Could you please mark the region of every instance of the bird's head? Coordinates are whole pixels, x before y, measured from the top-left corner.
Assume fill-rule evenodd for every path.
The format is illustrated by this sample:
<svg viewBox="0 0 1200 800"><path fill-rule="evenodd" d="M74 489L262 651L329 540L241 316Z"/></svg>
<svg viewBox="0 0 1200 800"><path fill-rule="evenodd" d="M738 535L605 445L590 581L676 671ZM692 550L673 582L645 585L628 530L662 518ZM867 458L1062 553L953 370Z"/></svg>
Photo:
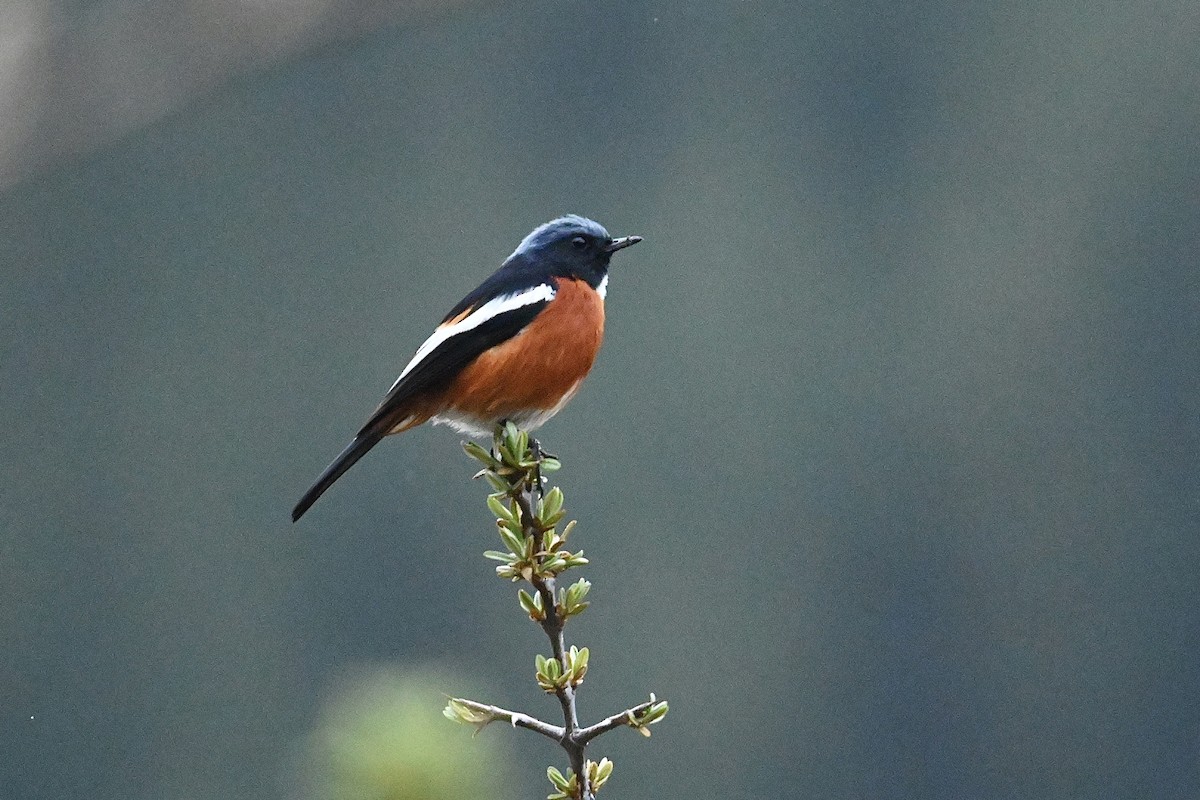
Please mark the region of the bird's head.
<svg viewBox="0 0 1200 800"><path fill-rule="evenodd" d="M583 279L594 287L598 287L606 277L612 253L642 241L640 236L614 238L598 222L576 215L567 215L541 225L525 237L506 263L519 263L523 268L544 270L550 275Z"/></svg>

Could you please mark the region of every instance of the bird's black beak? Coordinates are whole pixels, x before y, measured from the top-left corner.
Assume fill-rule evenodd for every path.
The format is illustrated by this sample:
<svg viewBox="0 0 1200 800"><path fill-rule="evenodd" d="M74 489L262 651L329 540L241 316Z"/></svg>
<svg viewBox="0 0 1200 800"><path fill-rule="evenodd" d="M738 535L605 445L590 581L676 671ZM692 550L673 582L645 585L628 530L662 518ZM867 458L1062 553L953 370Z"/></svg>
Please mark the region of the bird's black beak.
<svg viewBox="0 0 1200 800"><path fill-rule="evenodd" d="M643 240L641 236L629 236L614 239L604 248L607 253L612 253L630 246L637 244Z"/></svg>

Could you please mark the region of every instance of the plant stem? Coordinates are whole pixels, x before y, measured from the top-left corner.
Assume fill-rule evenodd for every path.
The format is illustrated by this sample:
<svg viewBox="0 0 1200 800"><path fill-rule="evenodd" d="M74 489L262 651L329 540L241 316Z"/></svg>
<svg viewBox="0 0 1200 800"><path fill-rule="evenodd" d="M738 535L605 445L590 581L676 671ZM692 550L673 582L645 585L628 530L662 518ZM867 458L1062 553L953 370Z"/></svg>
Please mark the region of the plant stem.
<svg viewBox="0 0 1200 800"><path fill-rule="evenodd" d="M609 731L628 724L631 717L635 717L643 713L653 705L655 701L651 700L639 704L609 717L591 726L578 730L575 738L583 747L593 739Z"/></svg>
<svg viewBox="0 0 1200 800"><path fill-rule="evenodd" d="M519 712L512 711L496 706L463 699L456 699L456 702L466 706L474 710L486 713L515 727L521 727L538 733L557 742L561 742L564 732L563 728Z"/></svg>
<svg viewBox="0 0 1200 800"><path fill-rule="evenodd" d="M643 735L649 735L648 726L661 720L668 710L666 702L654 697L587 727L580 726L576 691L587 669L588 648L568 650L563 632L568 618L580 613L589 603L583 601L591 584L583 580L562 591L564 599L560 609L556 577L567 569L587 563L580 552L573 554L563 548L574 522L568 523L560 534L555 527L564 516L561 491L554 488L548 496L540 477L544 459L554 458L543 453L538 443L510 423L496 429L491 453L475 443L463 443L467 454L485 466L475 477L486 477L496 493L489 496L488 505L496 513L501 538L509 551L488 551L484 556L504 563L495 569L501 578L527 581L536 593L532 599L524 589L519 592L520 604L548 637L557 669L551 669L551 661L538 655L538 684L558 698L564 724L560 726L499 707L452 697L442 713L451 719L480 729L497 720L533 731L557 742L570 758L570 780L552 768L548 775L558 791L552 796L571 796L573 800L594 800L593 777L602 786L613 770L608 758L592 764L594 775L589 775L585 749L596 737L622 726L632 727Z"/></svg>
<svg viewBox="0 0 1200 800"><path fill-rule="evenodd" d="M586 741L581 741L575 688L566 683L555 690L564 718L563 732L559 742L566 752L580 788L580 800L594 800L588 779L584 754ZM554 579L534 576L530 582L541 597L542 605L545 610L545 617L539 624L549 639L553 655L565 669L567 665L564 632L565 623L558 611ZM523 531L526 537L541 537L541 531L533 512L535 487L524 484L517 498L520 510Z"/></svg>

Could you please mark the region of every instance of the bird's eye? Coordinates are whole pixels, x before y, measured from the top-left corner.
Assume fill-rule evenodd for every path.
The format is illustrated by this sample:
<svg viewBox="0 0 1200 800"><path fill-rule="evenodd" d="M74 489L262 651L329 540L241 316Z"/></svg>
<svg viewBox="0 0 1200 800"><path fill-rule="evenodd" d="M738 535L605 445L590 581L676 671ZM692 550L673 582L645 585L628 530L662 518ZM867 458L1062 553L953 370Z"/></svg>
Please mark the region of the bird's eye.
<svg viewBox="0 0 1200 800"><path fill-rule="evenodd" d="M584 249L587 245L587 241L585 237L581 236L577 236L572 239L572 245L575 249L580 250Z"/></svg>

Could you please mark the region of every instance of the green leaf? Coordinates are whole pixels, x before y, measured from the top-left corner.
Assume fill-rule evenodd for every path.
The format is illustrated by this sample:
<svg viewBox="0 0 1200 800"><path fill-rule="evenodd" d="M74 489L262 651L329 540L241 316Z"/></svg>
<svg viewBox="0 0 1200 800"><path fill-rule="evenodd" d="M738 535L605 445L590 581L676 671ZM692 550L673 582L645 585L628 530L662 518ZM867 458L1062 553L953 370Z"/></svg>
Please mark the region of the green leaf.
<svg viewBox="0 0 1200 800"><path fill-rule="evenodd" d="M516 516L512 510L501 501L500 496L492 494L487 497L487 504L490 510L495 514L498 519L508 521L512 521L516 520Z"/></svg>
<svg viewBox="0 0 1200 800"><path fill-rule="evenodd" d="M665 701L661 701L653 704L639 717L639 722L644 725L648 725L656 723L665 717L669 710L669 704Z"/></svg>
<svg viewBox="0 0 1200 800"><path fill-rule="evenodd" d="M500 476L494 472L488 470L481 473L490 486L498 492L506 493L510 491L511 487L509 483Z"/></svg>
<svg viewBox="0 0 1200 800"><path fill-rule="evenodd" d="M503 443L500 448L504 463L514 467L520 467L525 458L525 454L528 449L528 434L518 428L510 422L505 425Z"/></svg>
<svg viewBox="0 0 1200 800"><path fill-rule="evenodd" d="M565 675L571 686L576 686L582 683L587 672L590 652L587 647L579 648L572 646L566 656L566 663Z"/></svg>
<svg viewBox="0 0 1200 800"><path fill-rule="evenodd" d="M443 715L453 721L474 726L478 732L491 722L504 718L490 710L482 707L478 704L458 698L451 698L443 710Z"/></svg>
<svg viewBox="0 0 1200 800"><path fill-rule="evenodd" d="M566 602L568 606L576 605L586 597L591 587L591 583L585 579L581 578L566 589Z"/></svg>
<svg viewBox="0 0 1200 800"><path fill-rule="evenodd" d="M519 602L521 606L527 613L531 613L535 610L533 597L530 595L523 589L519 589L518 594Z"/></svg>
<svg viewBox="0 0 1200 800"><path fill-rule="evenodd" d="M600 762L587 761L586 767L593 792L599 790L607 781L611 775L613 770L613 762L606 758L602 758Z"/></svg>
<svg viewBox="0 0 1200 800"><path fill-rule="evenodd" d="M568 791L571 787L570 780L562 774L559 770L552 766L547 768L547 776L551 783L560 791Z"/></svg>
<svg viewBox="0 0 1200 800"><path fill-rule="evenodd" d="M483 447L473 441L463 441L462 446L467 455L489 467L494 467L498 463L494 457Z"/></svg>
<svg viewBox="0 0 1200 800"><path fill-rule="evenodd" d="M573 554L564 553L562 556L564 560L564 570L571 568L585 565L589 563L588 559L583 556L583 551L581 550Z"/></svg>
<svg viewBox="0 0 1200 800"><path fill-rule="evenodd" d="M564 502L564 497L563 493L559 487L553 487L539 503L539 517L544 520L549 517L557 513L562 509Z"/></svg>
<svg viewBox="0 0 1200 800"><path fill-rule="evenodd" d="M558 791L547 796L547 800L574 800L578 794L578 781L573 771L569 769L564 777L556 768L550 767L547 771L547 776Z"/></svg>
<svg viewBox="0 0 1200 800"><path fill-rule="evenodd" d="M525 534L524 527L519 518L513 518L515 519L499 520L498 521L500 525L508 529L517 536L524 538Z"/></svg>
<svg viewBox="0 0 1200 800"><path fill-rule="evenodd" d="M657 701L652 693L650 697L651 704L646 710L636 715L631 713L627 715L628 725L636 730L643 736L650 737L651 733L649 726L661 721L667 714L669 707L667 701Z"/></svg>
<svg viewBox="0 0 1200 800"><path fill-rule="evenodd" d="M508 527L502 524L498 526L501 539L505 546L515 554L523 554L525 550L525 537L514 532Z"/></svg>
<svg viewBox="0 0 1200 800"><path fill-rule="evenodd" d="M563 685L564 675L563 665L555 658L547 658L538 654L535 660L537 668L535 677L539 687L548 693L554 692Z"/></svg>
<svg viewBox="0 0 1200 800"><path fill-rule="evenodd" d="M561 555L555 554L548 557L541 562L540 572L554 576L563 571L567 568L567 562Z"/></svg>

